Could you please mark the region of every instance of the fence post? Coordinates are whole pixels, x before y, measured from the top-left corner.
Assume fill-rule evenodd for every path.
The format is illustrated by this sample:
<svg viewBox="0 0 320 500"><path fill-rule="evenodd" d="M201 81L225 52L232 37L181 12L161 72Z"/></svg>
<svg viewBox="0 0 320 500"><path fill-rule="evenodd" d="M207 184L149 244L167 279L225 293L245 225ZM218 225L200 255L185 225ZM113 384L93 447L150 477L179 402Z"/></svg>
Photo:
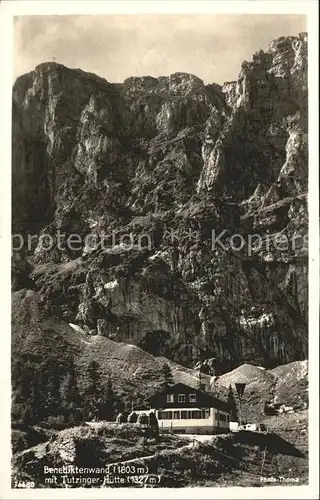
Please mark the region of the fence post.
<svg viewBox="0 0 320 500"><path fill-rule="evenodd" d="M266 453L267 447L265 447L263 454L262 464L261 469L261 478L263 474L264 463L265 465Z"/></svg>

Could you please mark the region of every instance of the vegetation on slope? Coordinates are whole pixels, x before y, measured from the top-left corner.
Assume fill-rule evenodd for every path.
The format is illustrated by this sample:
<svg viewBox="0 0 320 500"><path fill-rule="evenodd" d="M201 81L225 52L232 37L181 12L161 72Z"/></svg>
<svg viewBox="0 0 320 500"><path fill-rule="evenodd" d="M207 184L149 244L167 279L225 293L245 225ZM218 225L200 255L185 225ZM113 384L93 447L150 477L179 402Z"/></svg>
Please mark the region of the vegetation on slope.
<svg viewBox="0 0 320 500"><path fill-rule="evenodd" d="M298 484L304 484L307 480L307 460L304 454L292 444L273 432L259 433L244 431L232 434L216 436L209 441L201 443L189 441L185 438L163 433L158 440L146 438L144 427L136 424L108 424L102 423L93 427L78 427L59 432L55 439L15 455L13 461L13 482L33 481L36 487L53 487L45 480L44 467L61 467L70 465L85 468L96 468L76 473L77 477L90 477L91 483L83 486L91 487L93 478L96 479L95 487L135 486L140 487L146 484L158 487L215 486L261 486L261 476L278 478L282 476L290 478L294 481L299 478ZM53 474L58 478L55 487L64 487L62 476L65 472L57 472ZM124 478L122 482L115 484L114 477ZM131 475L136 476L137 480L130 480ZM76 487L80 484L74 484L70 487ZM140 482L138 476L143 477Z"/></svg>

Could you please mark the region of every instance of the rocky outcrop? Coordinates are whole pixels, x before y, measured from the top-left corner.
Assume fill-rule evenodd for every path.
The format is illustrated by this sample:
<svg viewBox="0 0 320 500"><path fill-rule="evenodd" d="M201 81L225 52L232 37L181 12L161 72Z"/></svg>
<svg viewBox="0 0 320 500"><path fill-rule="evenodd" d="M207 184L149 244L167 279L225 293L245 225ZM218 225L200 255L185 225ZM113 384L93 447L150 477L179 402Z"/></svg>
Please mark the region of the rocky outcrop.
<svg viewBox="0 0 320 500"><path fill-rule="evenodd" d="M231 386L236 394L235 383L246 383L241 403L242 417L243 421L251 422L258 422L266 418L266 404L271 405L282 406L291 413L297 413L306 409L309 403L308 388L308 362L305 360L279 366L271 370L267 370L261 367L245 364L228 373L216 378L211 385L211 389L218 393L225 391Z"/></svg>
<svg viewBox="0 0 320 500"><path fill-rule="evenodd" d="M216 357L222 372L244 362L252 362L270 366L305 358L307 350L307 136L307 38L302 34L297 37L282 38L271 42L268 52L257 52L249 63L244 61L237 82L206 85L194 75L177 73L168 77L129 78L121 84L112 84L94 75L53 63L42 63L32 72L17 79L13 89L13 230L26 238L31 233L42 237L19 251L19 276L15 276L15 289L26 286L38 292L48 314L81 326L88 333L139 345L153 353L188 365Z"/></svg>
<svg viewBox="0 0 320 500"><path fill-rule="evenodd" d="M243 63L236 85L228 84L223 87L226 95L230 94L229 100L232 110L231 116L222 124L215 115L208 123L219 133L208 134L203 144L204 156L204 166L199 181L199 190L209 188L239 200L248 199L259 185L260 196L265 193L266 199L260 199L261 205L268 205L287 196L299 194L306 191L307 185L306 170L301 166L307 163L307 48L305 33L298 37L281 38L271 43L268 52L260 51L254 55L252 61Z"/></svg>

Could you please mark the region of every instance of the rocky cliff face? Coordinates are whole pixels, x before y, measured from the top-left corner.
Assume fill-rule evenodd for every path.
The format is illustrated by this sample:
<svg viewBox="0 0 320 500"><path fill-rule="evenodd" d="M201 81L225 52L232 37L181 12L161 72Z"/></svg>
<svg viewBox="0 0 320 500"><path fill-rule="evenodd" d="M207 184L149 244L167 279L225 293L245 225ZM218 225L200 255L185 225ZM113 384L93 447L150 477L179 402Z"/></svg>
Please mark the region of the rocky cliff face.
<svg viewBox="0 0 320 500"><path fill-rule="evenodd" d="M307 117L307 36L301 34L297 37L280 38L271 43L268 52L257 52L250 62L243 62L237 82L205 85L197 76L181 73L159 78L146 77L126 79L122 84L112 84L94 75L53 63L45 63L17 79L13 89L13 231L25 236L36 234L43 239L14 254L14 290L31 287L39 296L47 314L81 326L90 334L99 334L115 340L133 343L156 355L162 355L189 366L207 358L217 358L221 372L248 361L269 366L306 358L307 350L307 182L308 162Z"/></svg>

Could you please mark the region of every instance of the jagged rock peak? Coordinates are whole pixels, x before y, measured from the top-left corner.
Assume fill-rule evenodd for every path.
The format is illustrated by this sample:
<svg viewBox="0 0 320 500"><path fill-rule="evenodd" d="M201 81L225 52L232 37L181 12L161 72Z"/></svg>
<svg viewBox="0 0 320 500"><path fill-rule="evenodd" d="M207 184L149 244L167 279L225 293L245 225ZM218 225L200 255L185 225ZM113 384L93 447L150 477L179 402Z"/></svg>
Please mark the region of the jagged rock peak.
<svg viewBox="0 0 320 500"><path fill-rule="evenodd" d="M34 70L30 72L20 76L16 79L15 86L19 84L22 79L30 78L34 79L41 75L53 73L64 73L65 75L81 77L95 82L103 85L104 84L111 85L106 79L99 76L94 73L84 71L78 68L70 68L62 64L52 61L47 61L40 64L36 66Z"/></svg>
<svg viewBox="0 0 320 500"><path fill-rule="evenodd" d="M142 76L128 77L121 83L116 82L112 83L105 79L93 73L87 72L77 68L70 68L62 64L52 61L47 61L36 66L34 70L26 74L19 76L16 81L16 85L25 79L34 79L41 75L53 73L63 73L66 75L80 77L97 83L103 85L113 85L117 87L134 92L157 93L165 93L174 96L180 95L185 96L202 88L205 86L203 80L189 73L177 72L168 76L153 77L151 76ZM213 84L218 88L221 87L217 84Z"/></svg>
<svg viewBox="0 0 320 500"><path fill-rule="evenodd" d="M228 82L222 88L226 101L233 110L227 121L211 115L207 123L207 129L211 120L215 132L214 137L208 137L203 146L204 166L198 184L198 191L207 190L244 199L248 198L255 190L258 184L264 185L269 189L277 179L288 155L299 157L299 161L293 160L303 180L298 184L305 190L305 180L307 176L307 161L305 145L305 136L307 132L307 38L305 34L298 37L282 37L270 43L267 53L261 50L255 53L250 61L243 61L237 82ZM289 185L291 181L288 179L285 189L289 195L296 191L297 183ZM292 134L299 136L293 149Z"/></svg>
<svg viewBox="0 0 320 500"><path fill-rule="evenodd" d="M134 89L147 92L154 90L158 92L165 92L174 95L187 95L192 92L204 87L204 82L199 78L191 74L179 72L166 76L161 76L157 78L148 76L127 78L124 82L124 86Z"/></svg>

